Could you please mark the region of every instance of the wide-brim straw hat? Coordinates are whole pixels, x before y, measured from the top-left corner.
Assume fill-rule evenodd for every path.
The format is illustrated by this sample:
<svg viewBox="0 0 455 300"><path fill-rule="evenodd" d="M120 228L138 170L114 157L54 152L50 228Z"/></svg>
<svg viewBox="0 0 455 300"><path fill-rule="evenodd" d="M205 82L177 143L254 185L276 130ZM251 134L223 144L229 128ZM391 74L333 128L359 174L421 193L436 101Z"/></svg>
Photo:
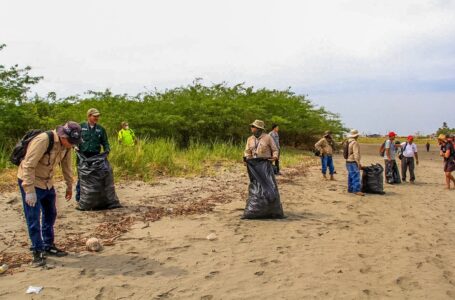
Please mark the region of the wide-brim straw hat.
<svg viewBox="0 0 455 300"><path fill-rule="evenodd" d="M360 135L358 131L359 130L354 129L352 130L351 130L347 137L350 138L355 138L359 136Z"/></svg>
<svg viewBox="0 0 455 300"><path fill-rule="evenodd" d="M444 134L440 134L437 139L440 140L441 140L445 141L447 138L448 137Z"/></svg>
<svg viewBox="0 0 455 300"><path fill-rule="evenodd" d="M250 124L250 125L260 129L264 129L263 130L265 129L265 125L263 121L261 120L255 120L254 122Z"/></svg>

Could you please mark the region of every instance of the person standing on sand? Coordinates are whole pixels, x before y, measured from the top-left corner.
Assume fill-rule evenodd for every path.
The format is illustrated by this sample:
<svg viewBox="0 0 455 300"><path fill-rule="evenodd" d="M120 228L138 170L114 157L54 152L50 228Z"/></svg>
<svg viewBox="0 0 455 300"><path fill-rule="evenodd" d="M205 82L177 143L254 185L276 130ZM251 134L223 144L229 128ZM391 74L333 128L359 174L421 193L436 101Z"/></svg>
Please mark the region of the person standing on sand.
<svg viewBox="0 0 455 300"><path fill-rule="evenodd" d="M348 192L360 196L364 196L365 194L361 192L361 180L360 175L361 165L360 161L361 157L360 152L360 146L358 142L359 132L353 128L348 136L346 167L348 171Z"/></svg>
<svg viewBox="0 0 455 300"><path fill-rule="evenodd" d="M327 179L326 171L327 173L327 167L329 168L330 180L335 180L334 177L335 170L333 162L333 154L335 146L332 136L330 131L325 131L323 138L318 141L314 146L316 150L320 153L322 169L323 179Z"/></svg>
<svg viewBox="0 0 455 300"><path fill-rule="evenodd" d="M72 153L71 149L73 146L81 143L81 128L78 123L69 121L64 126L59 126L54 130L42 133L32 139L27 148L25 156L19 166L17 175L19 188L22 196L24 213L30 239L32 244L30 248L33 253L32 267L38 267L46 265L46 255L59 257L66 256L66 252L57 248L54 243L54 225L57 217L56 200L56 195L53 178L55 168L60 164L66 185L66 191L65 198L68 202L72 196L72 187L73 183L72 170ZM46 151L50 146L50 152Z"/></svg>
<svg viewBox="0 0 455 300"><path fill-rule="evenodd" d="M402 153L403 157L401 161L402 173L402 181L404 182L406 181L406 177L407 169L409 169L410 177L410 182L413 183L415 182L415 176L414 172L415 164L418 165L419 161L417 149L417 145L413 142L414 137L410 135L410 136L407 137L407 142L402 143L401 145Z"/></svg>
<svg viewBox="0 0 455 300"><path fill-rule="evenodd" d="M78 151L87 158L100 154L102 145L103 151L109 153L110 151L110 147L106 131L103 127L98 124L100 113L96 108L92 108L87 111L87 122L82 122L80 125L82 129L82 135L83 143L79 147ZM80 181L78 180L76 187L76 201L80 201Z"/></svg>
<svg viewBox="0 0 455 300"><path fill-rule="evenodd" d="M430 150L430 144L428 141L426 144L426 149L428 153Z"/></svg>
<svg viewBox="0 0 455 300"><path fill-rule="evenodd" d="M278 159L279 151L273 139L270 135L265 133L265 125L263 121L259 120L255 120L254 122L250 124L251 128L252 136L249 137L247 141L244 153L244 159L261 158L267 158L275 161Z"/></svg>
<svg viewBox="0 0 455 300"><path fill-rule="evenodd" d="M271 136L275 143L278 149L278 157L275 161L275 166L274 171L275 175L281 175L280 171L279 160L281 152L280 145L279 136L278 131L279 133L279 128L278 124L272 124L272 131L269 132L270 137Z"/></svg>
<svg viewBox="0 0 455 300"><path fill-rule="evenodd" d="M385 174L386 182L390 184L401 183L401 179L399 175L398 167L396 162L396 158L397 146L401 146L399 145L395 146L394 141L396 137L396 133L392 131L388 135L388 139L385 143L384 159L385 163Z"/></svg>
<svg viewBox="0 0 455 300"><path fill-rule="evenodd" d="M444 161L444 169L446 181L446 188L450 190L450 182L452 181L455 188L455 179L451 173L455 170L455 151L453 143L447 139L447 136L441 133L438 137L438 143L440 146L440 156L443 157Z"/></svg>

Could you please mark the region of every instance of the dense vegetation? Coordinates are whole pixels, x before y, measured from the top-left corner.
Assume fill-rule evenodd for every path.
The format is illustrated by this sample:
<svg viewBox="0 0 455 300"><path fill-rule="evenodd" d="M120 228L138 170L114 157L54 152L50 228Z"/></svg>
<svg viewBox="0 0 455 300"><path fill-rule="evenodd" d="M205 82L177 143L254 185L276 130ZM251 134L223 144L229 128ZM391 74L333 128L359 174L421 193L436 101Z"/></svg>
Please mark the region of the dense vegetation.
<svg viewBox="0 0 455 300"><path fill-rule="evenodd" d="M163 152L183 152L202 157L198 160L187 159L193 166L197 166L206 156L215 159L241 157L243 144L250 133L249 124L256 119L264 120L269 131L272 123L280 123L282 143L293 146L308 146L313 144L315 138L327 129L339 134L343 131L342 124L338 116L314 105L304 96L295 94L289 90L257 89L240 84L232 86L224 84L203 85L200 80L195 80L192 84L163 91L146 92L134 96L113 94L110 90L99 92L89 91L83 96L73 96L59 99L53 91L44 97L36 95L32 97L28 95L31 87L43 78L30 75L30 67L21 68L17 65L9 67L0 64L0 164L0 168L7 167L8 154L12 146L25 132L32 128L45 129L53 128L69 120L82 121L86 119L86 111L93 106L102 111L101 123L106 129L111 137L111 143L115 143L114 139L122 121L128 121L131 127L143 142L134 150L119 149L110 156L113 163L121 169L123 163L149 166L161 165L163 173L178 160L182 163L183 159L169 155ZM213 151L219 154L209 155L207 151ZM138 157L132 162L130 156ZM146 172L142 169L143 176L147 177ZM185 163L180 167L185 169ZM5 45L0 45L1 50Z"/></svg>
<svg viewBox="0 0 455 300"><path fill-rule="evenodd" d="M189 147L192 139L200 142L229 141L235 144L243 141L249 133L248 124L255 119L263 119L270 129L271 122L281 124L283 141L294 146L305 144L315 136L328 129L339 133L342 129L342 125L338 117L322 108L317 108L303 96L295 94L289 90L280 91L247 87L242 84L231 86L225 84L203 85L197 80L190 85L167 90L162 92L148 92L133 96L112 94L109 90L102 92L87 92L85 97L73 96L57 100L55 93L50 93L45 97L28 98L27 93L32 85L37 83L42 77L29 76L30 67L20 69L17 65L9 68L0 64L0 124L1 128L0 145L7 146L24 134L29 128L52 128L68 120L83 121L88 108L96 106L102 113L102 123L112 135L119 129L121 121L127 120L139 137L172 138L182 147Z"/></svg>

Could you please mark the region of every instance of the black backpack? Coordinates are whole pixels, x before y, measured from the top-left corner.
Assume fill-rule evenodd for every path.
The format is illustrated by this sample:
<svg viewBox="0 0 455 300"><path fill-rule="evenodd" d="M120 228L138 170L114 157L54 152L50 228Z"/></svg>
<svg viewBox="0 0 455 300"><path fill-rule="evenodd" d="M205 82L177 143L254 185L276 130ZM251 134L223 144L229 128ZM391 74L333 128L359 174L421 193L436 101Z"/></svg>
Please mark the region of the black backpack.
<svg viewBox="0 0 455 300"><path fill-rule="evenodd" d="M350 143L347 139L343 144L343 155L344 159L348 159L349 155L350 155L349 151L349 147Z"/></svg>
<svg viewBox="0 0 455 300"><path fill-rule="evenodd" d="M34 129L29 131L28 131L22 138L15 146L12 152L10 159L11 163L15 165L19 166L21 162L24 158L26 154L27 150L27 148L32 139L45 131ZM52 131L46 131L47 134L49 139L49 144L47 149L45 153L49 155L53 147L54 143L54 136Z"/></svg>

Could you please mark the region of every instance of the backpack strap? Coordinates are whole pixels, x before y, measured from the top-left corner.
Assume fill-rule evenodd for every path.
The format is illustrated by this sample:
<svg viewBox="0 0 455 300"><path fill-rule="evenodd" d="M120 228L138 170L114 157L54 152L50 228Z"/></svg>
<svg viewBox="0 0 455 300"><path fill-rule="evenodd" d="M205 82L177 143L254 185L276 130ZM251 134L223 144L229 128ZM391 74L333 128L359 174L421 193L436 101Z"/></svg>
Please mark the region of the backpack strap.
<svg viewBox="0 0 455 300"><path fill-rule="evenodd" d="M47 149L45 153L46 154L49 156L48 161L48 165L50 165L50 153L54 145L54 135L52 131L46 131L47 137L48 135L49 143Z"/></svg>

